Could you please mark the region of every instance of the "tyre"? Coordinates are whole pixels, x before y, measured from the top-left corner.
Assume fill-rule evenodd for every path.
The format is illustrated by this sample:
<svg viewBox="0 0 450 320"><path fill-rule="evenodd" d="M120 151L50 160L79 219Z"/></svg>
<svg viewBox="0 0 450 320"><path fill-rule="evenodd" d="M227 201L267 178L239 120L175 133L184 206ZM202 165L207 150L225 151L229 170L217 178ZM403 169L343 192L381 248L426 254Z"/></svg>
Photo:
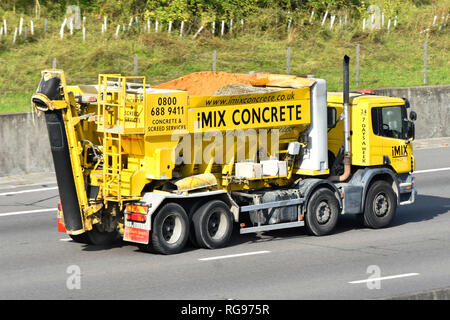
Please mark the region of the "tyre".
<svg viewBox="0 0 450 320"><path fill-rule="evenodd" d="M195 231L196 242L201 247L211 249L223 247L227 244L231 236L233 228L233 216L227 204L219 200L213 200L206 203L196 210L192 219Z"/></svg>
<svg viewBox="0 0 450 320"><path fill-rule="evenodd" d="M189 236L189 220L184 208L175 203L168 203L162 207L154 218L153 225L151 232L151 242L143 249L145 250L167 255L170 254L175 254L181 252L187 243Z"/></svg>
<svg viewBox="0 0 450 320"><path fill-rule="evenodd" d="M381 181L376 181L370 186L368 190L364 207L363 220L365 226L376 229L388 226L392 221L395 215L397 204L397 197L392 187L388 182L379 180Z"/></svg>
<svg viewBox="0 0 450 320"><path fill-rule="evenodd" d="M337 223L339 211L339 203L333 192L327 188L318 188L310 198L307 207L307 211L305 217L305 222L306 228L309 234L317 236L323 236L331 233L335 227Z"/></svg>
<svg viewBox="0 0 450 320"><path fill-rule="evenodd" d="M88 240L88 244L103 246L109 245L113 244L119 240L119 234L117 230L110 232L100 230L98 226L94 225L92 230L85 232L87 240Z"/></svg>
<svg viewBox="0 0 450 320"><path fill-rule="evenodd" d="M200 201L196 200L193 204L190 210L189 219L190 217L189 241L188 239L188 241L189 245L195 248L199 248L200 246L197 241L195 233L195 229L193 220L193 216L196 211L197 213L198 208L199 208L207 202L204 201Z"/></svg>
<svg viewBox="0 0 450 320"><path fill-rule="evenodd" d="M190 224L190 228L189 237L188 241L191 246L195 248L199 248L200 247L197 241L195 233L195 229L194 224L191 219Z"/></svg>
<svg viewBox="0 0 450 320"><path fill-rule="evenodd" d="M69 236L74 242L86 244L91 244L89 239L85 231L84 233L76 235L73 235L69 234Z"/></svg>

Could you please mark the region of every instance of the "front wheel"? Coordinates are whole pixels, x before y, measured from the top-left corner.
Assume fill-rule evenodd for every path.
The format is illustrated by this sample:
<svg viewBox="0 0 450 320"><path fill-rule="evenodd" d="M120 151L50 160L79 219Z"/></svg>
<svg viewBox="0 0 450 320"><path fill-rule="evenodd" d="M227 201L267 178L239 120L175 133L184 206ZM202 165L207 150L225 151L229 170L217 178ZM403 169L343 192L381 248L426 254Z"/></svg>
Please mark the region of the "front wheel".
<svg viewBox="0 0 450 320"><path fill-rule="evenodd" d="M392 221L396 211L397 201L397 197L390 184L385 181L379 180L381 181L375 181L370 187L367 193L364 209L363 220L365 226L376 229L388 226Z"/></svg>
<svg viewBox="0 0 450 320"><path fill-rule="evenodd" d="M335 195L330 189L325 188L321 188L316 190L310 198L307 206L307 210L305 218L305 224L309 234L317 236L322 236L331 233L335 227L337 223L339 211L339 203Z"/></svg>
<svg viewBox="0 0 450 320"><path fill-rule="evenodd" d="M105 246L113 244L119 240L119 235L118 231L115 230L110 232L102 230L96 225L94 225L92 229L92 230L86 232L86 239L88 244L96 245Z"/></svg>
<svg viewBox="0 0 450 320"><path fill-rule="evenodd" d="M87 244L91 244L91 243L85 231L84 233L76 235L69 234L69 236L74 242L79 243Z"/></svg>

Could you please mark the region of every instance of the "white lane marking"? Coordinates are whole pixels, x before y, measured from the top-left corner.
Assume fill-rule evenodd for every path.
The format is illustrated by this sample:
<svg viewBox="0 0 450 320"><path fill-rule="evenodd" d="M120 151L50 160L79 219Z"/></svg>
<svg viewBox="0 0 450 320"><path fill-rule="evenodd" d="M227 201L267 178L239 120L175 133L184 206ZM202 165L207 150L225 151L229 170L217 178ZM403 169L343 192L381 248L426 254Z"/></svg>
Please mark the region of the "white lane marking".
<svg viewBox="0 0 450 320"><path fill-rule="evenodd" d="M418 273L406 273L408 274L404 274L389 276L376 278L372 278L361 280L353 281L347 283L351 284L356 284L365 283L369 282L386 280L400 278L406 277L417 276L420 274Z"/></svg>
<svg viewBox="0 0 450 320"><path fill-rule="evenodd" d="M72 239L70 238L62 238L64 239L59 239L59 241L64 241L65 242L72 241Z"/></svg>
<svg viewBox="0 0 450 320"><path fill-rule="evenodd" d="M205 258L197 259L200 261L207 261L211 260L224 259L238 257L253 255L268 253L270 253L270 251L258 251L254 252L250 252L246 253L236 254L221 256Z"/></svg>
<svg viewBox="0 0 450 320"><path fill-rule="evenodd" d="M419 173L420 175L420 173L437 172L442 171L446 171L450 170L450 167L445 167L447 168L442 168L430 169L414 171L413 174Z"/></svg>
<svg viewBox="0 0 450 320"><path fill-rule="evenodd" d="M47 188L43 188L35 189L25 190L10 192L0 193L0 196L4 196L18 194L34 192L45 191L58 189L58 187L49 187Z"/></svg>
<svg viewBox="0 0 450 320"><path fill-rule="evenodd" d="M6 190L11 189L22 188L34 186L40 186L51 185L56 184L56 182L52 182L44 183L40 182L42 183L27 184L21 185L12 185L4 186L3 183L1 188L0 186L0 190Z"/></svg>
<svg viewBox="0 0 450 320"><path fill-rule="evenodd" d="M49 208L47 209L40 209L34 210L22 211L14 212L0 213L0 217L7 216L20 215L25 214L36 213L45 212L49 212L53 211L55 212L59 210L56 208Z"/></svg>

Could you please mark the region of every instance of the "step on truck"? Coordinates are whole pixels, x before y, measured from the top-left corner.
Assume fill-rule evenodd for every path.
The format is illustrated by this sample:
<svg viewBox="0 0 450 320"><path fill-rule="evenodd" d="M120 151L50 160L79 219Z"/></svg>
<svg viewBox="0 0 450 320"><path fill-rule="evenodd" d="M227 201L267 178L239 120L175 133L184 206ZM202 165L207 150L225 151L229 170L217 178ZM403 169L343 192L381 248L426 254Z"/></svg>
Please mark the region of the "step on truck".
<svg viewBox="0 0 450 320"><path fill-rule="evenodd" d="M37 92L32 96L32 105L45 117L60 197L58 227L75 241L95 245L104 245L120 239L137 244L142 250L166 254L180 253L188 242L199 247L212 249L226 246L235 227L241 234L304 226L310 235L321 236L332 233L339 215L356 214L364 225L371 228L384 228L392 222L397 206L413 203L416 195L413 173L415 164L411 142L414 138L415 111L408 112L409 104L407 99L349 91L349 58L345 55L343 65L343 92L328 92L324 79L261 73L239 75L246 80L244 91L190 96L186 90L154 88L148 85L145 77L127 77L117 74L100 74L96 85L67 86L64 71L54 69L44 70Z"/></svg>

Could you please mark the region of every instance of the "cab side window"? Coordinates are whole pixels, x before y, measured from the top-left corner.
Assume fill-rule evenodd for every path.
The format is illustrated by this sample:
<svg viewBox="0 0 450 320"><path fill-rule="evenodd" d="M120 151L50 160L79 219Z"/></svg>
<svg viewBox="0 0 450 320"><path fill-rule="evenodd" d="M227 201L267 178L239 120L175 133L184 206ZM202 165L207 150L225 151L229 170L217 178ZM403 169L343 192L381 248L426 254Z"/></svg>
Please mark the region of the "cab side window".
<svg viewBox="0 0 450 320"><path fill-rule="evenodd" d="M377 107L372 109L372 123L374 134L380 136L398 139L404 139L406 136L406 130L405 126L406 110L404 106L394 106L392 107Z"/></svg>

